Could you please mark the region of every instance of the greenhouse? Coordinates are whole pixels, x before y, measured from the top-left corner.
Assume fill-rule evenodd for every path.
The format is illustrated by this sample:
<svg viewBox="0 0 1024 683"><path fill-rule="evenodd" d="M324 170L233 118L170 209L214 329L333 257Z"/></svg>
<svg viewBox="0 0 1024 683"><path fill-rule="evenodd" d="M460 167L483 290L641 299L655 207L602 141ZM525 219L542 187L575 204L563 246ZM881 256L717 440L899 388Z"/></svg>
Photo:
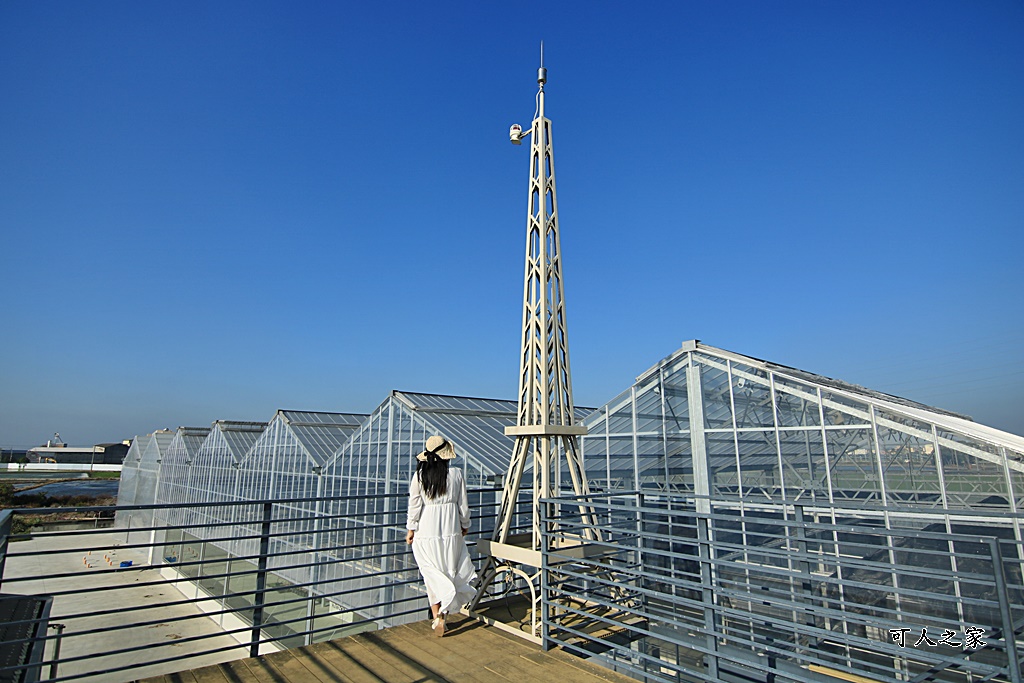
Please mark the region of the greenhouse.
<svg viewBox="0 0 1024 683"><path fill-rule="evenodd" d="M139 464L149 443L155 436L149 433L149 435L137 436L133 439L123 461L118 491L118 502L123 505L131 505L135 503L139 476Z"/></svg>
<svg viewBox="0 0 1024 683"><path fill-rule="evenodd" d="M174 437L174 433L165 429L156 431L148 435L135 437L123 463L117 498L119 506L142 505L155 503L162 458ZM129 511L119 510L116 514L115 523L119 527L128 529L142 527L152 527L154 518L153 510L135 510Z"/></svg>
<svg viewBox="0 0 1024 683"><path fill-rule="evenodd" d="M736 676L758 679L767 652L778 668L816 666L818 671L915 672L939 670L932 681L1000 680L1005 647L962 652L944 665L943 654L897 648L890 634L908 628L981 629L997 640L1024 625L1024 581L1021 570L1024 493L1024 438L975 423L965 416L692 341L643 372L632 386L597 410L576 408L577 419L589 430L580 440L597 534L577 530L579 498L552 500L548 527L553 547L596 537L604 551L588 570L589 555L549 567L548 589L564 607L549 606L549 636L571 648L582 636L617 624L631 634L598 645L609 665L640 677L664 668L679 673L677 680L704 680L712 659ZM394 391L370 414L279 411L269 423L216 421L210 429L183 428L136 439L125 463L123 503L169 502L177 508L156 523L168 525L161 564L203 595L252 618L251 601L238 597L255 572L254 558L264 556L274 590L299 597L265 616L265 630L287 646L418 620L424 600L422 585L404 542L405 494L426 437L437 433L454 443L469 484L474 536L490 535L514 440L503 432L518 421L516 402ZM259 543L271 502L275 536L263 550Z"/></svg>
<svg viewBox="0 0 1024 683"><path fill-rule="evenodd" d="M181 503L221 503L239 499L239 464L250 451L266 428L267 423L234 421L216 421L212 425L208 435L200 445L194 459L183 474L187 477L179 489ZM225 529L207 525L228 521L218 514L219 507L186 507L185 524L196 525L196 534L204 538L216 538L224 533Z"/></svg>
<svg viewBox="0 0 1024 683"><path fill-rule="evenodd" d="M996 510L1014 513L1024 510L1024 438L980 425L966 417L828 378L717 349L694 340L640 375L633 386L583 420L589 431L582 442L592 490L649 490L775 502L857 503L861 508L907 506L922 510ZM1021 539L1021 529L1014 525L1014 537Z"/></svg>
<svg viewBox="0 0 1024 683"><path fill-rule="evenodd" d="M727 676L766 681L783 674L802 681L813 672L847 679L851 675L935 681L1017 680L1024 627L1024 544L1024 438L980 425L964 416L806 372L730 352L691 341L640 375L633 386L586 418L582 448L604 555L599 563L575 562L563 578L554 562L550 587L567 603L601 605L625 621L643 619L627 645L608 643L604 657L612 666L638 676L669 669L687 680ZM570 645L584 631L608 625L608 612L599 617L569 608L552 618L552 637ZM587 577L612 565L625 567L612 581ZM966 637L980 632L997 640L975 650ZM568 526L553 533L553 544L573 539ZM567 500L557 510L579 505Z"/></svg>
<svg viewBox="0 0 1024 683"><path fill-rule="evenodd" d="M156 490L155 503L169 505L174 504L180 506L157 512L156 518L166 524L176 525L184 522L185 509L179 505L195 499L189 496L188 483L193 463L204 441L211 431L210 427L178 427L159 462L160 471Z"/></svg>

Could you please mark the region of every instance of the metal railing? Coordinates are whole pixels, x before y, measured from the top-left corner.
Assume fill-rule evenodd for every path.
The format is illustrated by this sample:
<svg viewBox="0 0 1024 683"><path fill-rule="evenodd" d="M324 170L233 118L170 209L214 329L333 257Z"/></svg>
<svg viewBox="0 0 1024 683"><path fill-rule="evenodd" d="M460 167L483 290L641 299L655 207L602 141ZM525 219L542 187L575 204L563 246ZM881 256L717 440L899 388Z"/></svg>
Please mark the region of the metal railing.
<svg viewBox="0 0 1024 683"><path fill-rule="evenodd" d="M550 499L543 504L546 538L542 579L544 640L645 681L821 681L850 680L1020 683L1024 624L1023 548L1006 515L905 510L699 499L636 493ZM0 510L0 588L6 594L39 595L52 600L47 624L12 620L6 625L49 626L44 635L7 639L0 647L41 648L43 655L19 665L0 666L0 677L22 672L23 680L119 682L177 671L425 618L428 608L420 577L404 539L404 496L375 495L322 500L300 499L177 506L141 505L83 510L154 520L143 527L12 533L13 520L40 510ZM473 525L469 543L493 528L500 491L470 491ZM595 514L581 523L580 504Z"/></svg>
<svg viewBox="0 0 1024 683"><path fill-rule="evenodd" d="M895 508L868 511L854 507L697 499L636 493L548 499L544 506L547 537L543 576L545 647L558 645L645 681L925 681L1018 683L1022 680L1021 655L1024 651L1024 548L1007 515L921 511ZM580 523L580 502L594 510L597 523ZM598 530L597 541L585 540L587 528Z"/></svg>
<svg viewBox="0 0 1024 683"><path fill-rule="evenodd" d="M426 594L405 538L405 495L375 495L325 499L341 512L329 515L310 514L308 509L326 500L296 499L253 502L189 504L185 515L180 506L164 505L46 509L51 514L87 511L155 520L148 526L12 534L12 521L24 515L39 515L39 509L0 510L0 586L4 594L43 595L52 598L46 636L11 638L0 643L0 651L32 651L43 656L0 667L0 677L21 680L118 682L178 671L417 620L429 613ZM470 490L473 529L467 539L473 554L476 538L493 530L499 489ZM35 626L24 620L8 622L7 626ZM188 518L191 522L168 524L163 520Z"/></svg>

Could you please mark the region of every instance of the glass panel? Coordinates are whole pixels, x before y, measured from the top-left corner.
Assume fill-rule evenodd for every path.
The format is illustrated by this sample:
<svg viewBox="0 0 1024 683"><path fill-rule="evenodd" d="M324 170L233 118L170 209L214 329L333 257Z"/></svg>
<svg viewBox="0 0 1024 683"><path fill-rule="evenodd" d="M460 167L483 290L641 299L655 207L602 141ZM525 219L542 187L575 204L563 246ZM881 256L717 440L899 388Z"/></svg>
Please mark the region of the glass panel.
<svg viewBox="0 0 1024 683"><path fill-rule="evenodd" d="M822 397L826 426L870 426L870 412L867 404L862 402L822 390Z"/></svg>
<svg viewBox="0 0 1024 683"><path fill-rule="evenodd" d="M984 508L1009 510L1009 489L1000 449L993 445L939 429L938 434L948 506L952 508Z"/></svg>
<svg viewBox="0 0 1024 683"><path fill-rule="evenodd" d="M210 595L217 597L223 596L226 582L225 575L228 571L227 552L211 543L206 543L204 551L204 559L199 576L198 583L203 590Z"/></svg>
<svg viewBox="0 0 1024 683"><path fill-rule="evenodd" d="M253 597L256 586L256 565L249 561L233 559L228 562L230 574L225 596L225 603L228 607L239 610L235 615L239 618L251 624L253 620L253 613L251 608L253 604Z"/></svg>
<svg viewBox="0 0 1024 683"><path fill-rule="evenodd" d="M691 443L689 435L682 436L668 437L666 441L667 449L668 477L669 475L668 486L671 490L679 492L692 492L694 485L692 460Z"/></svg>
<svg viewBox="0 0 1024 683"><path fill-rule="evenodd" d="M196 537L186 532L182 532L178 569L184 576L195 579L200 572L200 565L204 543Z"/></svg>
<svg viewBox="0 0 1024 683"><path fill-rule="evenodd" d="M1015 452L1006 448L1007 457L1011 465L1010 472L1013 494L1016 500L1016 508L1018 512L1024 511L1024 470L1024 454Z"/></svg>
<svg viewBox="0 0 1024 683"><path fill-rule="evenodd" d="M681 432L688 431L690 426L686 374L687 370L684 366L673 372L667 374L663 377L662 390L665 397L665 410L666 430L670 432L674 431Z"/></svg>
<svg viewBox="0 0 1024 683"><path fill-rule="evenodd" d="M804 429L795 431L780 430L780 442L782 450L783 474L787 490L787 498L791 500L828 500L828 486L827 482L828 472L822 440L821 431Z"/></svg>
<svg viewBox="0 0 1024 683"><path fill-rule="evenodd" d="M774 430L738 433L740 472L743 496L758 494L774 499L781 491L782 481L779 470L778 450Z"/></svg>
<svg viewBox="0 0 1024 683"><path fill-rule="evenodd" d="M626 490L635 488L634 476L635 471L633 453L633 441L631 436L621 436L608 438L610 479L607 484L610 489Z"/></svg>
<svg viewBox="0 0 1024 683"><path fill-rule="evenodd" d="M834 499L838 502L844 500L881 503L880 479L876 462L873 437L870 429L830 429L826 431Z"/></svg>
<svg viewBox="0 0 1024 683"><path fill-rule="evenodd" d="M181 562L181 547L182 533L180 529L171 528L166 531L162 553L163 561L169 564L175 564Z"/></svg>
<svg viewBox="0 0 1024 683"><path fill-rule="evenodd" d="M768 376L764 371L736 363L732 363L732 374L733 399L736 411L736 423L738 428L753 427L774 427L774 419L772 411L772 399Z"/></svg>
<svg viewBox="0 0 1024 683"><path fill-rule="evenodd" d="M724 362L711 359L695 353L694 358L700 361L701 383L703 400L704 420L706 428L729 428L733 427L730 394L730 385Z"/></svg>
<svg viewBox="0 0 1024 683"><path fill-rule="evenodd" d="M632 434L633 430L632 411L632 404L631 400L625 400L608 416L608 432L611 434Z"/></svg>
<svg viewBox="0 0 1024 683"><path fill-rule="evenodd" d="M876 414L877 431L887 494L892 503L934 507L942 505L941 487L936 463L934 442L931 438L931 425L920 423L905 417L879 410Z"/></svg>
<svg viewBox="0 0 1024 683"><path fill-rule="evenodd" d="M607 433L607 421L603 409L592 415L589 419L584 422L588 429L588 435L582 438L585 441L593 440L596 437L602 436Z"/></svg>
<svg viewBox="0 0 1024 683"><path fill-rule="evenodd" d="M710 432L705 435L705 445L708 455L708 461L710 476L710 484L709 489L714 494L739 495L739 475L737 467L735 442L733 432Z"/></svg>
<svg viewBox="0 0 1024 683"><path fill-rule="evenodd" d="M664 427L664 421L662 407L662 396L660 386L656 383L637 389L636 400L637 423L636 431L640 433L646 433L653 432L661 435Z"/></svg>
<svg viewBox="0 0 1024 683"><path fill-rule="evenodd" d="M817 401L817 390L813 387L775 374L774 380L776 393L777 417L780 426L818 426L820 422L819 408Z"/></svg>
<svg viewBox="0 0 1024 683"><path fill-rule="evenodd" d="M665 491L667 484L665 470L665 458L664 441L659 434L658 436L641 436L637 437L638 455L638 477L641 488L651 488Z"/></svg>

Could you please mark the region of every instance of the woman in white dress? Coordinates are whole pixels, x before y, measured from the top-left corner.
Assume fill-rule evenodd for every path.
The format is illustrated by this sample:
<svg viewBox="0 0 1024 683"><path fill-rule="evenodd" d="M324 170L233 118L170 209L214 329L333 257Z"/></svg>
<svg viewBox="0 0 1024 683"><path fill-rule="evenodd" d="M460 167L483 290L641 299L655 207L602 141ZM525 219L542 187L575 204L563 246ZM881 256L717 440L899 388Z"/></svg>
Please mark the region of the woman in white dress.
<svg viewBox="0 0 1024 683"><path fill-rule="evenodd" d="M449 461L456 457L452 444L440 436L432 436L427 440L425 450L417 455L417 470L410 483L406 543L412 545L413 554L424 580L433 616L432 628L436 636L443 636L445 631L445 616L453 610L457 611L475 595L475 589L471 584L476 576L464 538L470 527L470 520L465 480L461 469L449 467Z"/></svg>

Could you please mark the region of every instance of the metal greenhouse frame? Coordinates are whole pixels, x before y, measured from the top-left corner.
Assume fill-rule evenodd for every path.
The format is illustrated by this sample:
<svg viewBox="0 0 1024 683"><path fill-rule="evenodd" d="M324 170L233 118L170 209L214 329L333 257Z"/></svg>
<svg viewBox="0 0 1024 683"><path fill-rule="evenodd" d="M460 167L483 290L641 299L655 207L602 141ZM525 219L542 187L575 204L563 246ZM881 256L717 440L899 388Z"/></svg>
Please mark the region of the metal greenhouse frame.
<svg viewBox="0 0 1024 683"><path fill-rule="evenodd" d="M1024 512L1024 438L980 425L963 416L832 379L715 348L691 341L638 377L634 385L584 420L589 432L583 446L591 485L603 490L649 490L783 502L855 502L864 507L909 506L924 511L985 509Z"/></svg>

